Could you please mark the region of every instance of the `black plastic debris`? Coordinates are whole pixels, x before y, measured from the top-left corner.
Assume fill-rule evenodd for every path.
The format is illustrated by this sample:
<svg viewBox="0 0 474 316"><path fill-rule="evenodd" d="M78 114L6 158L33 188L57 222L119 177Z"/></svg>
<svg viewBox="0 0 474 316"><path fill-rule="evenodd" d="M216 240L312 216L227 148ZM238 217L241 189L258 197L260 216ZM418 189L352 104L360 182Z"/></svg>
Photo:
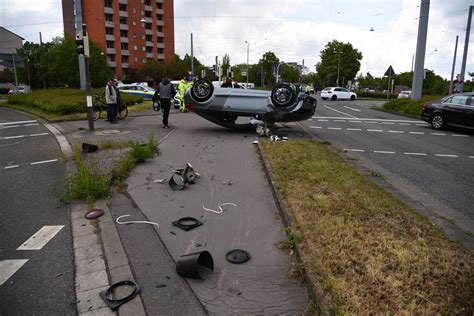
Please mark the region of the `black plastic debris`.
<svg viewBox="0 0 474 316"><path fill-rule="evenodd" d="M239 249L234 249L227 252L226 257L227 261L228 261L235 264L239 264L247 262L251 257L249 253L247 251Z"/></svg>
<svg viewBox="0 0 474 316"><path fill-rule="evenodd" d="M85 153L91 153L97 151L98 147L98 146L92 144L82 143L82 152Z"/></svg>
<svg viewBox="0 0 474 316"><path fill-rule="evenodd" d="M176 270L179 275L183 277L197 279L204 279L203 276L208 270L213 271L214 267L214 264L212 256L207 250L199 252L183 255L179 258L176 264Z"/></svg>
<svg viewBox="0 0 474 316"><path fill-rule="evenodd" d="M95 209L93 210L88 212L85 216L86 219L95 219L103 215L104 213L105 212L101 209Z"/></svg>
<svg viewBox="0 0 474 316"><path fill-rule="evenodd" d="M140 291L140 288L134 281L126 280L114 284L106 290L99 293L100 296L107 304L113 311L117 310L121 305L133 299ZM122 287L120 286L125 286L132 287L132 290L130 294L122 298L114 299L113 298L114 293L118 287Z"/></svg>
<svg viewBox="0 0 474 316"><path fill-rule="evenodd" d="M176 221L172 222L173 225L178 227L186 231L192 230L193 229L197 227L202 225L203 223L195 218L191 217L183 217Z"/></svg>
<svg viewBox="0 0 474 316"><path fill-rule="evenodd" d="M171 188L175 191L179 190L183 190L186 184L194 184L195 180L198 176L198 175L194 170L190 163L187 163L185 167L179 169L173 170L175 172L168 182Z"/></svg>
<svg viewBox="0 0 474 316"><path fill-rule="evenodd" d="M182 177L179 176L175 174L173 174L173 175L168 182L169 185L173 191L183 190L185 186L185 184L182 178ZM176 182L175 178L177 178L178 182Z"/></svg>

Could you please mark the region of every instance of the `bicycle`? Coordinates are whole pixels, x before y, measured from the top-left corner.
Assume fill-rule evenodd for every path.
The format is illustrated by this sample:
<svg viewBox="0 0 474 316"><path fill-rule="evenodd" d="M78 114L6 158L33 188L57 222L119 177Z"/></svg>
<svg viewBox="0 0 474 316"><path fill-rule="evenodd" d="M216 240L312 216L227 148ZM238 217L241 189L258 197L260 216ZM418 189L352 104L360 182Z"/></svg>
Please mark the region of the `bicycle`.
<svg viewBox="0 0 474 316"><path fill-rule="evenodd" d="M102 112L107 113L107 105L103 96L94 95L95 101L93 107L93 119L96 120L100 119L101 117ZM118 106L117 117L120 120L124 119L128 114L128 108L125 102L121 102Z"/></svg>

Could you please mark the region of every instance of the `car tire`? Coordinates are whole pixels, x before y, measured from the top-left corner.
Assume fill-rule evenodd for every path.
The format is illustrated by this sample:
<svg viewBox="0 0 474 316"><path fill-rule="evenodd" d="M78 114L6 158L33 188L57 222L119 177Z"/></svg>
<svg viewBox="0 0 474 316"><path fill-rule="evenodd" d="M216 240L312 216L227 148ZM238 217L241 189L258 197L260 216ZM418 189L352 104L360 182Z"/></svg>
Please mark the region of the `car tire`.
<svg viewBox="0 0 474 316"><path fill-rule="evenodd" d="M440 114L434 114L431 119L431 125L434 129L438 130L443 129L445 125L445 121L442 115Z"/></svg>
<svg viewBox="0 0 474 316"><path fill-rule="evenodd" d="M290 85L286 84L278 84L272 89L271 96L271 100L273 105L277 107L286 107L292 104L293 104L294 101L296 97L294 90Z"/></svg>
<svg viewBox="0 0 474 316"><path fill-rule="evenodd" d="M351 101L355 101L356 97L353 95L351 95L350 99Z"/></svg>
<svg viewBox="0 0 474 316"><path fill-rule="evenodd" d="M331 98L331 100L336 101L337 100L337 96L335 95L334 94Z"/></svg>
<svg viewBox="0 0 474 316"><path fill-rule="evenodd" d="M206 102L212 97L214 89L213 83L208 80L204 79L199 79L194 83L192 88L190 90L191 97L196 101L199 102Z"/></svg>

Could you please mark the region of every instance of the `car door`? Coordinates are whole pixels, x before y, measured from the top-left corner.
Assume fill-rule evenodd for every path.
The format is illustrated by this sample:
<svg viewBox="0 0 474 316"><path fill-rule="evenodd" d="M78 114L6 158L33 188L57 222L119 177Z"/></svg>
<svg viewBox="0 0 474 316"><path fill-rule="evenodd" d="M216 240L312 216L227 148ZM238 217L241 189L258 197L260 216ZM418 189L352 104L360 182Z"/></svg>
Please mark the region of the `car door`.
<svg viewBox="0 0 474 316"><path fill-rule="evenodd" d="M350 99L350 93L347 89L343 88L341 88L341 92L339 92L343 95L342 96L341 98L346 99Z"/></svg>
<svg viewBox="0 0 474 316"><path fill-rule="evenodd" d="M452 97L447 99L443 102L444 106L443 113L445 116L446 120L449 124L462 125L467 125L467 118L466 118L468 110L467 104L469 100L469 95L455 95Z"/></svg>
<svg viewBox="0 0 474 316"><path fill-rule="evenodd" d="M465 124L466 126L474 128L474 97L472 96L470 96L466 107L466 114L465 118L466 120Z"/></svg>

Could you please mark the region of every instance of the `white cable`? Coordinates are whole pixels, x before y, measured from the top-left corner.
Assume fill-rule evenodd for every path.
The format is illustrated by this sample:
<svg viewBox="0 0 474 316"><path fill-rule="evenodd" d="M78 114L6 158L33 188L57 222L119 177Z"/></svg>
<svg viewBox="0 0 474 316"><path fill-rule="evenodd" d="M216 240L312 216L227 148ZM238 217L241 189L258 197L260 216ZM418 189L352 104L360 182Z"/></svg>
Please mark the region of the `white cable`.
<svg viewBox="0 0 474 316"><path fill-rule="evenodd" d="M220 208L221 212L225 210L222 209L222 206L229 205L237 207L237 205L233 203L224 203L220 205L219 206L219 210Z"/></svg>
<svg viewBox="0 0 474 316"><path fill-rule="evenodd" d="M205 207L204 206L203 204L203 210L213 212L219 214L223 212L222 209L220 212L212 209L209 209Z"/></svg>
<svg viewBox="0 0 474 316"><path fill-rule="evenodd" d="M136 223L137 224L147 224L156 225L158 229L159 228L159 224L155 222L145 221L133 221L123 222L119 222L119 219L126 217L128 217L131 215L121 215L123 216L119 216L116 220L117 223L121 225L126 224L132 224Z"/></svg>
<svg viewBox="0 0 474 316"><path fill-rule="evenodd" d="M222 203L224 204L220 204L218 207L220 211L218 211L211 209L207 208L204 206L203 205L203 210L213 212L217 214L219 214L223 212L225 210L221 208L223 207L221 206L229 205L237 207L237 205L233 203Z"/></svg>

